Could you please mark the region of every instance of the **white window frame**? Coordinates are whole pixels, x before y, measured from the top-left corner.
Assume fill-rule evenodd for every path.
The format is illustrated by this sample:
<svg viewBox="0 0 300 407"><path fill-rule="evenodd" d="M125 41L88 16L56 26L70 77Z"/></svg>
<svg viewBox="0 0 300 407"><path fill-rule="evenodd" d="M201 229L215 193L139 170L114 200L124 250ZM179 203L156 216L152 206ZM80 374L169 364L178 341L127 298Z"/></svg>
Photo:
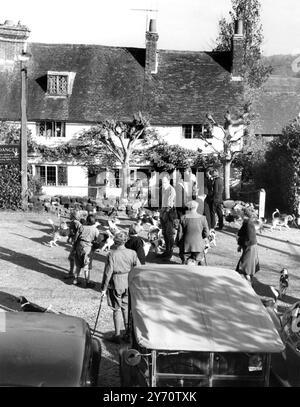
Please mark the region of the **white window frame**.
<svg viewBox="0 0 300 407"><path fill-rule="evenodd" d="M47 94L48 96L65 97L69 95L70 83L70 77L69 72L49 71L47 71ZM66 91L62 93L56 93L50 92L50 86L49 84L50 80L50 76L55 76L57 81L59 77L66 77L66 81L67 83L66 87Z"/></svg>
<svg viewBox="0 0 300 407"><path fill-rule="evenodd" d="M65 138L66 136L66 123L62 121L40 120L42 121L40 121L36 123L37 127L37 135L38 137L55 138ZM60 123L61 129L61 135L59 136L56 135L56 130L58 126L57 123ZM51 134L49 137L47 134L47 123L51 123ZM40 132L40 128L41 124L44 124L45 128L45 135L41 135Z"/></svg>
<svg viewBox="0 0 300 407"><path fill-rule="evenodd" d="M201 131L202 137L207 138L213 138L211 137L205 137L205 132L206 134L205 127L203 124L185 124L183 125L182 126L182 132L183 138L187 140L190 139L196 139L200 140L202 138L196 137L194 137L194 127L197 126L201 126ZM185 128L188 126L192 127L191 128L191 137L186 137L185 134Z"/></svg>
<svg viewBox="0 0 300 407"><path fill-rule="evenodd" d="M39 164L37 165L36 166L36 174L38 174L38 168L43 167L45 168L45 183L43 183L43 186L67 186L68 184L68 167L64 165L56 164ZM67 169L66 174L66 183L60 184L58 182L58 168L60 167L64 167ZM55 167L55 184L50 183L50 184L48 183L47 176L47 168L49 167Z"/></svg>

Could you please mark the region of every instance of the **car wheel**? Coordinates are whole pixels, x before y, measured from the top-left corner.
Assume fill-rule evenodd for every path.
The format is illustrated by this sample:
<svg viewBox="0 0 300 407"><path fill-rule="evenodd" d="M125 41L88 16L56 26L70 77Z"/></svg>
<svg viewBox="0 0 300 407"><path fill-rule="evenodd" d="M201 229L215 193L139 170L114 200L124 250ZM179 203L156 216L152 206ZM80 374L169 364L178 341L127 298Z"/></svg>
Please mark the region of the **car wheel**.
<svg viewBox="0 0 300 407"><path fill-rule="evenodd" d="M124 355L128 348L127 347L123 347L125 348L120 349L119 354L119 369L120 383L121 387L128 387L133 385L130 385L130 368L125 362L125 360Z"/></svg>
<svg viewBox="0 0 300 407"><path fill-rule="evenodd" d="M101 346L98 340L93 339L92 344L92 363L90 372L91 376L91 384L92 388L97 386L101 357Z"/></svg>

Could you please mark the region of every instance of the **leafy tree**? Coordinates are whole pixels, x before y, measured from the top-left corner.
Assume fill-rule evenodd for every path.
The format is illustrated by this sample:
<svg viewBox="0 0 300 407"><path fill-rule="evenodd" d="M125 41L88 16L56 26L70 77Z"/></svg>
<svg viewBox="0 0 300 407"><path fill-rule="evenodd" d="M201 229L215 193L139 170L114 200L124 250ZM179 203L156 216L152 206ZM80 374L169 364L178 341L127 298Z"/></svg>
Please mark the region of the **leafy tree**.
<svg viewBox="0 0 300 407"><path fill-rule="evenodd" d="M9 123L5 121L0 121L0 144L20 144L21 128L19 124L13 123ZM27 131L27 137L28 153L30 153L36 150L37 146L37 144L33 141L32 137L31 132L28 128Z"/></svg>
<svg viewBox="0 0 300 407"><path fill-rule="evenodd" d="M129 167L132 161L143 155L146 149L150 147L154 143L160 141L157 133L151 128L148 120L138 113L131 122L125 122L113 120L106 120L91 128L83 132L77 141L79 146L89 146L91 151L86 158L89 164L96 164L97 154L107 154L110 159L112 158L122 166L122 197L128 196L129 174Z"/></svg>
<svg viewBox="0 0 300 407"><path fill-rule="evenodd" d="M269 201L278 209L283 210L300 215L298 212L298 195L300 187L300 118L299 116L283 128L282 135L279 136L270 143L270 148L266 153L266 162L264 168L265 179L264 180L264 186L269 194Z"/></svg>
<svg viewBox="0 0 300 407"><path fill-rule="evenodd" d="M196 158L197 153L193 150L187 149L178 145L171 145L164 141L154 146L148 150L145 156L145 160L149 160L154 170L161 172L164 171L169 172L178 169L185 169L193 165Z"/></svg>
<svg viewBox="0 0 300 407"><path fill-rule="evenodd" d="M0 188L1 192L0 203L0 207L4 209L11 209L15 210L21 208L21 180L20 163L14 163L10 164L0 164ZM20 144L20 136L21 132L20 125L3 121L0 121L0 144ZM35 151L36 145L32 139L31 132L27 129L28 147L28 153ZM31 176L28 168L29 189L34 187L35 183Z"/></svg>
<svg viewBox="0 0 300 407"><path fill-rule="evenodd" d="M244 133L243 146L241 152L236 155L234 159L234 163L235 167L242 170L242 181L247 182L253 182L260 189L261 185L259 174L262 166L265 162L265 156L269 146L269 142L265 140L265 138L259 135L255 135L254 133L250 132L249 133L247 128Z"/></svg>
<svg viewBox="0 0 300 407"><path fill-rule="evenodd" d="M234 25L236 20L241 19L243 20L244 32L244 48L243 71L243 76L246 82L251 89L259 88L266 80L273 69L269 66L264 66L261 57L261 47L263 40L263 32L260 17L261 5L259 0L232 0L232 10L230 13L229 20L223 17L219 22L219 33L216 41L217 45L214 51L227 51L231 50L231 43L234 32Z"/></svg>

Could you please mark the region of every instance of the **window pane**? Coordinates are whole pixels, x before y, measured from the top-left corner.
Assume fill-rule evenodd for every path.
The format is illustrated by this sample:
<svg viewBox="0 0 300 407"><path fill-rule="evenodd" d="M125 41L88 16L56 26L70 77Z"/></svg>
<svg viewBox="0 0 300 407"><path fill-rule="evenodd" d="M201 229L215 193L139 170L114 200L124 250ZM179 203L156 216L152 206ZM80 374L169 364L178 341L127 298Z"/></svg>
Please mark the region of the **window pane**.
<svg viewBox="0 0 300 407"><path fill-rule="evenodd" d="M38 137L39 136L46 136L46 126L45 122L41 122L37 124Z"/></svg>
<svg viewBox="0 0 300 407"><path fill-rule="evenodd" d="M202 125L194 125L193 128L193 138L201 138L202 134Z"/></svg>
<svg viewBox="0 0 300 407"><path fill-rule="evenodd" d="M203 135L205 139L213 138L212 137L212 136L211 132L210 132L208 127L206 126L204 126L203 129Z"/></svg>
<svg viewBox="0 0 300 407"><path fill-rule="evenodd" d="M45 167L46 166L37 166L36 169L36 173L39 178L41 181L43 185L46 185Z"/></svg>
<svg viewBox="0 0 300 407"><path fill-rule="evenodd" d="M186 138L190 139L192 136L192 125L183 125L182 127L183 131L183 135L185 139Z"/></svg>
<svg viewBox="0 0 300 407"><path fill-rule="evenodd" d="M57 94L57 88L56 75L48 75L48 92L51 94Z"/></svg>
<svg viewBox="0 0 300 407"><path fill-rule="evenodd" d="M52 123L53 122L46 122L46 135L47 137L51 137L53 136L52 127L53 129Z"/></svg>
<svg viewBox="0 0 300 407"><path fill-rule="evenodd" d="M67 185L67 167L63 166L59 166L58 169L58 185Z"/></svg>
<svg viewBox="0 0 300 407"><path fill-rule="evenodd" d="M68 76L66 75L48 75L48 93L52 95L67 95L68 85Z"/></svg>
<svg viewBox="0 0 300 407"><path fill-rule="evenodd" d="M55 137L61 137L62 127L62 123L60 122L55 122Z"/></svg>
<svg viewBox="0 0 300 407"><path fill-rule="evenodd" d="M62 95L66 95L67 93L67 76L58 76L58 93Z"/></svg>
<svg viewBox="0 0 300 407"><path fill-rule="evenodd" d="M48 166L47 169L47 185L56 185L56 167L54 166Z"/></svg>

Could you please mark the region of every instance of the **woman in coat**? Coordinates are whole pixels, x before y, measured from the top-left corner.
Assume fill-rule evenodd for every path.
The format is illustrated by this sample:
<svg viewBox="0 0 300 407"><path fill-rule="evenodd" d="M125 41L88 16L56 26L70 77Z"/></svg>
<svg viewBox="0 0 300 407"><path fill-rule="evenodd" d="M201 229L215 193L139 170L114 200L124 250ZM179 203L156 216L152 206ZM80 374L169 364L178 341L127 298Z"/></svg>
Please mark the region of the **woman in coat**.
<svg viewBox="0 0 300 407"><path fill-rule="evenodd" d="M242 250L242 254L237 264L236 271L243 275L247 280L251 281L254 274L260 269L258 255L256 233L255 226L252 220L252 213L246 209L244 212L244 220L242 226L238 232L237 238L238 242L238 251Z"/></svg>
<svg viewBox="0 0 300 407"><path fill-rule="evenodd" d="M205 216L201 215L197 212L198 204L199 203L194 200L187 203L187 211L185 215L181 217L179 225L178 235L177 240L178 240L179 252L183 264L186 263L188 258L192 259L199 263L203 257L204 248L206 243L204 239L208 237L209 233L209 230L206 218Z"/></svg>

